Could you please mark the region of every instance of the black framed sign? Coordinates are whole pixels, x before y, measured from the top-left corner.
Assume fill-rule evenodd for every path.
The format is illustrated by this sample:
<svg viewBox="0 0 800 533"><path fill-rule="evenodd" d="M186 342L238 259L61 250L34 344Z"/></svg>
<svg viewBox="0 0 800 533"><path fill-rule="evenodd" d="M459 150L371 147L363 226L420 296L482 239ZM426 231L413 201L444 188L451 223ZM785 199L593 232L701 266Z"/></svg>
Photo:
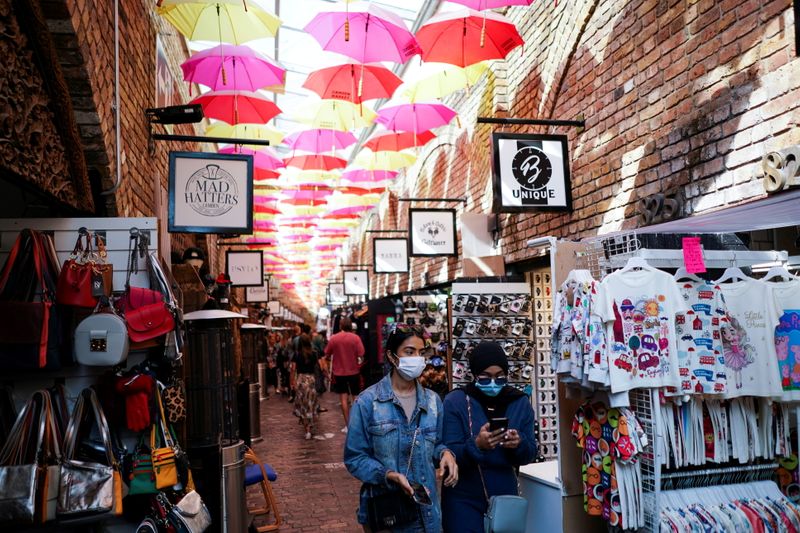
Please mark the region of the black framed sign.
<svg viewBox="0 0 800 533"><path fill-rule="evenodd" d="M170 152L169 175L168 232L253 234L253 156L243 154L224 154L193 152Z"/></svg>
<svg viewBox="0 0 800 533"><path fill-rule="evenodd" d="M420 209L410 208L409 213L409 236L410 256L457 256L456 210L452 209Z"/></svg>
<svg viewBox="0 0 800 533"><path fill-rule="evenodd" d="M348 296L369 296L369 272L366 270L343 270L344 290L344 294Z"/></svg>
<svg viewBox="0 0 800 533"><path fill-rule="evenodd" d="M405 238L373 238L373 269L376 274L383 273L407 273L410 269L410 261L408 253L408 240Z"/></svg>
<svg viewBox="0 0 800 533"><path fill-rule="evenodd" d="M245 299L246 303L260 303L269 302L270 298L268 283L264 283L261 287L246 287L245 295Z"/></svg>
<svg viewBox="0 0 800 533"><path fill-rule="evenodd" d="M271 316L276 316L280 313L281 307L281 306L280 302L276 300L272 300L267 303L267 307L268 311Z"/></svg>
<svg viewBox="0 0 800 533"><path fill-rule="evenodd" d="M226 272L232 283L232 287L263 287L264 283L263 266L263 251L236 251L228 250L226 253Z"/></svg>
<svg viewBox="0 0 800 533"><path fill-rule="evenodd" d="M495 132L493 136L493 174L494 212L561 211L572 211L571 184L570 180L567 137L562 135L514 134Z"/></svg>
<svg viewBox="0 0 800 533"><path fill-rule="evenodd" d="M347 297L345 294L344 283L338 282L333 283L328 283L328 291L329 301L331 305L339 305L343 304L347 302Z"/></svg>

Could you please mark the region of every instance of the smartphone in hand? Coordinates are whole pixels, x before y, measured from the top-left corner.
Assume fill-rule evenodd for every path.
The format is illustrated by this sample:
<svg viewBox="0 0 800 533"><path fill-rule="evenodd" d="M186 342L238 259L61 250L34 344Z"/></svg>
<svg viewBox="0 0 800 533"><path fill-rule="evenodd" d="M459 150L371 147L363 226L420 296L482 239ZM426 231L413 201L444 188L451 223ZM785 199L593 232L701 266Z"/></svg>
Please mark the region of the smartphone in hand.
<svg viewBox="0 0 800 533"><path fill-rule="evenodd" d="M504 417L498 417L496 418L491 418L489 422L490 424L490 432L494 432L498 430L506 431L508 427L508 418Z"/></svg>
<svg viewBox="0 0 800 533"><path fill-rule="evenodd" d="M415 502L421 505L432 505L432 501L428 492L426 488L422 485L416 482L409 482L414 492L412 498Z"/></svg>

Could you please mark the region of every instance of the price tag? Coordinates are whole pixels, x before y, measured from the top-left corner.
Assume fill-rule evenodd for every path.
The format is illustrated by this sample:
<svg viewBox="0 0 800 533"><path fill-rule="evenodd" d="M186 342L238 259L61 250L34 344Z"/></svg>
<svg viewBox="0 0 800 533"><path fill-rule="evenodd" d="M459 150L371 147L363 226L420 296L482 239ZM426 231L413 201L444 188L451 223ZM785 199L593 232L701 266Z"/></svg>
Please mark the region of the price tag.
<svg viewBox="0 0 800 533"><path fill-rule="evenodd" d="M692 274L706 272L703 256L703 251L700 237L684 237L682 241L684 264L687 271Z"/></svg>

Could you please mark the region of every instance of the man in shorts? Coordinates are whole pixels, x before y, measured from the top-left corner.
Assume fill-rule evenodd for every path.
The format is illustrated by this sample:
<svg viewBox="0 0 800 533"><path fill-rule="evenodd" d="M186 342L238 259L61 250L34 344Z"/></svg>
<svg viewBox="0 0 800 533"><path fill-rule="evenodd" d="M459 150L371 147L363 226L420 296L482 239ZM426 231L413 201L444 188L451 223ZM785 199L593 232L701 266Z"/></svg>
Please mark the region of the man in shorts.
<svg viewBox="0 0 800 533"><path fill-rule="evenodd" d="M331 369L334 392L339 393L342 411L344 418L345 426L341 431L346 433L349 420L349 412L353 399L360 391L360 368L365 353L365 349L359 336L352 332L352 321L346 317L341 320L340 327L341 331L331 336L325 349L325 355L331 358Z"/></svg>

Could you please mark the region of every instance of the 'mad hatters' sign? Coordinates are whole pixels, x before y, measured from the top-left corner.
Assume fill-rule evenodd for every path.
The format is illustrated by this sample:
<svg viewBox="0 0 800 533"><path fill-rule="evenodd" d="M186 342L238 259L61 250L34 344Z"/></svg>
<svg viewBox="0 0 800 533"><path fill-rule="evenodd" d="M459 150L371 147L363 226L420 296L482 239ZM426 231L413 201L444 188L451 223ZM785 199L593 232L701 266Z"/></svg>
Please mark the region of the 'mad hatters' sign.
<svg viewBox="0 0 800 533"><path fill-rule="evenodd" d="M532 135L493 133L493 144L494 212L552 211L571 211L572 205L568 157L567 140L566 136L556 135Z"/></svg>

